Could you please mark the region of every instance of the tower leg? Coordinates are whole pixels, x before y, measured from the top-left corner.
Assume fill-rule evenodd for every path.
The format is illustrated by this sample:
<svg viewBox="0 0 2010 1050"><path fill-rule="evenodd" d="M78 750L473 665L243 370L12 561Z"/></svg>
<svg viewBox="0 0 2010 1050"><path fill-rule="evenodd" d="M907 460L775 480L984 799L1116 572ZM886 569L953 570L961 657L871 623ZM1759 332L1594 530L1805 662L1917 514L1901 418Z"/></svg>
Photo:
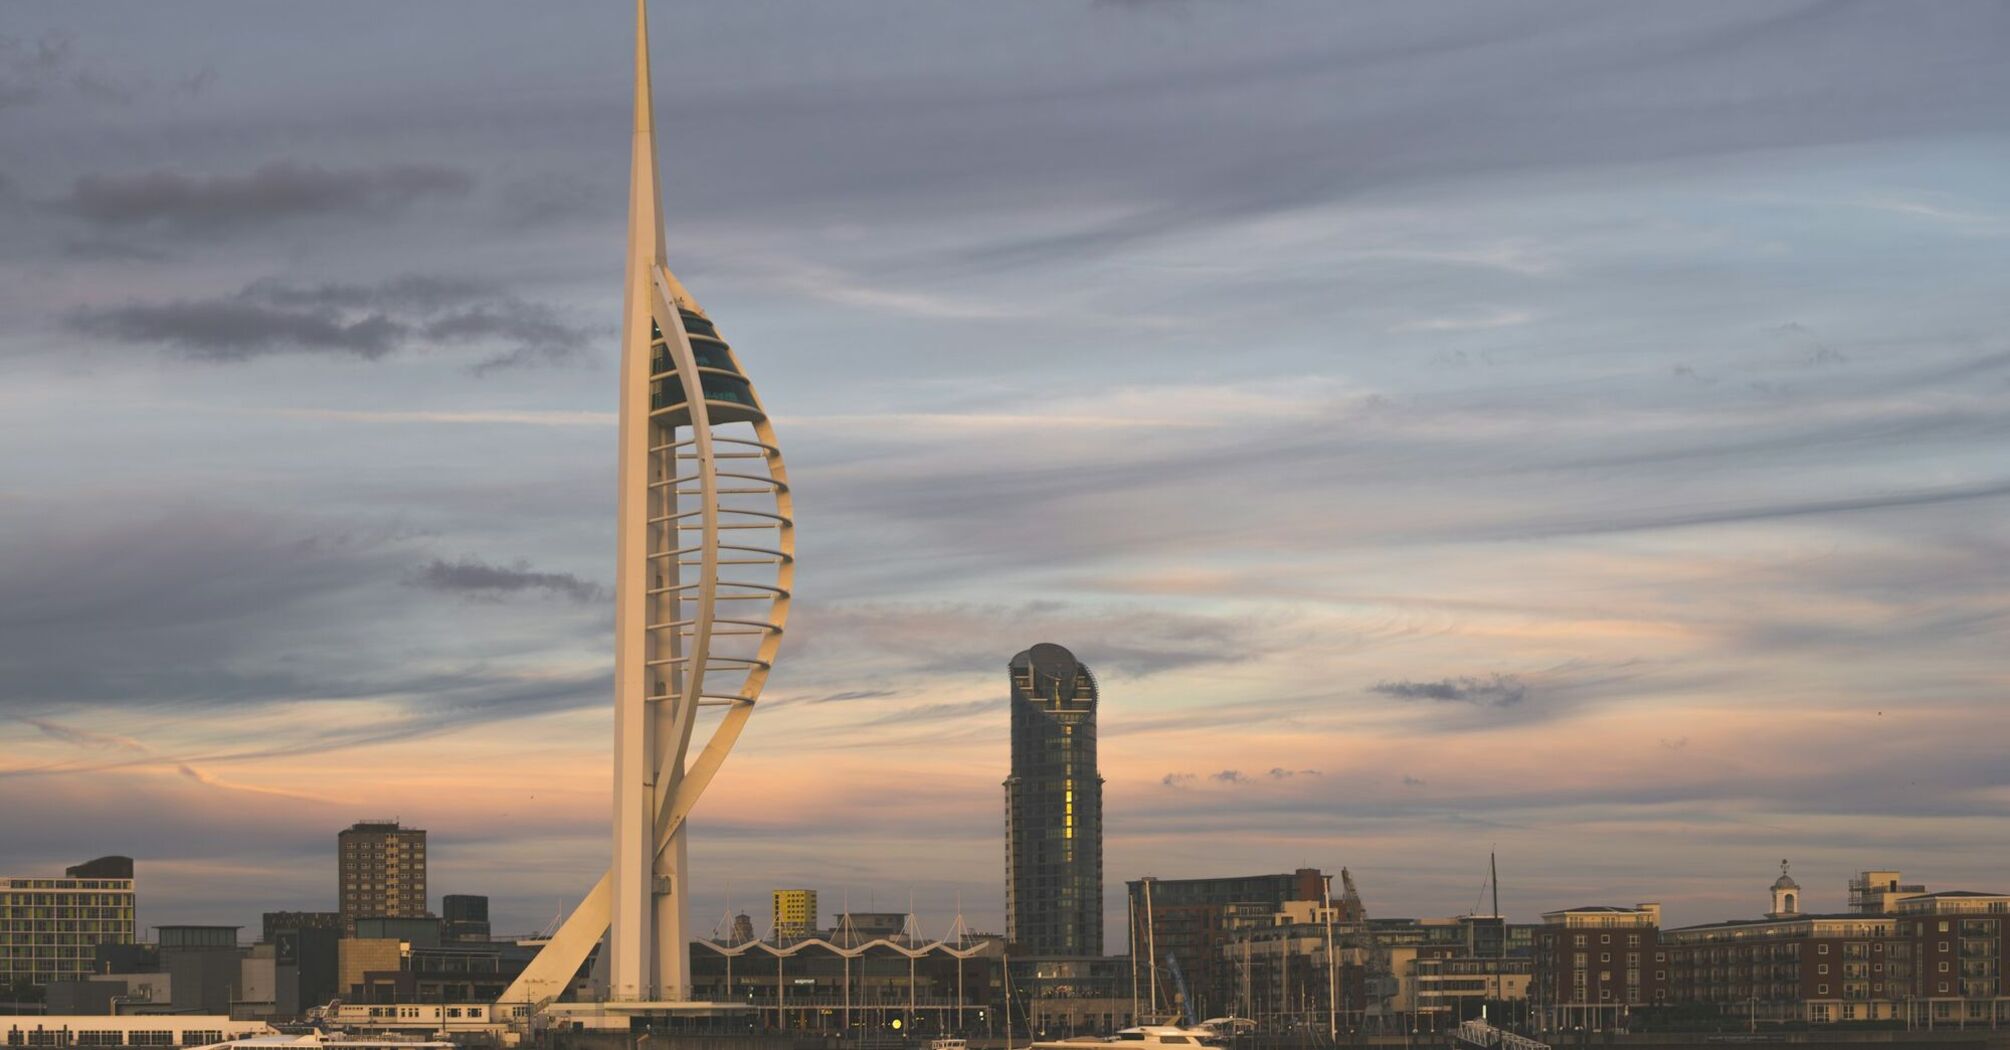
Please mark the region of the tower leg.
<svg viewBox="0 0 2010 1050"><path fill-rule="evenodd" d="M654 952L658 982L651 997L666 1000L682 1000L691 998L688 964L689 952L686 933L689 912L686 874L689 870L685 829L681 824L673 834L671 842L658 856L655 907Z"/></svg>
<svg viewBox="0 0 2010 1050"><path fill-rule="evenodd" d="M650 826L653 810L650 784L644 779L643 764L648 748L645 704L638 702L617 706L613 836L613 861L610 872L611 891L606 949L609 1000L621 1001L647 998L653 969L653 844ZM617 703L628 698L617 694Z"/></svg>

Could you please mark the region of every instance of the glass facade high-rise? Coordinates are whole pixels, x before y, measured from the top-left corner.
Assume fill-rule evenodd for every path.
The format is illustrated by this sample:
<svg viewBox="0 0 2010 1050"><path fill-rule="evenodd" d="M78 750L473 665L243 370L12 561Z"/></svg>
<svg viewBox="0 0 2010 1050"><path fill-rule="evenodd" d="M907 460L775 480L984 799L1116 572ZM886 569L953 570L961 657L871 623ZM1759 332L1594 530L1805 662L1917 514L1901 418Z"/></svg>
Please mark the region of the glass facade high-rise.
<svg viewBox="0 0 2010 1050"><path fill-rule="evenodd" d="M1102 782L1097 763L1096 722L1098 691L1094 675L1063 646L1042 642L1010 660L1011 776L1004 782L1006 798L1007 938L1017 949L1039 955L1070 956L1102 955Z"/></svg>

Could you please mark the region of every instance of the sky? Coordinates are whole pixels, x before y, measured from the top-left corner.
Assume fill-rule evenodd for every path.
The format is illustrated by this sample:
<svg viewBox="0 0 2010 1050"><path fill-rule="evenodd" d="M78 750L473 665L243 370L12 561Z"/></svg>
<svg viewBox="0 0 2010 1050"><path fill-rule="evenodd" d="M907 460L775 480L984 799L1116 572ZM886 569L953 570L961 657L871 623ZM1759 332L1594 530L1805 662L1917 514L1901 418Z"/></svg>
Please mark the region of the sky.
<svg viewBox="0 0 2010 1050"><path fill-rule="evenodd" d="M1995 3L1426 3L658 4L653 53L669 263L717 321L773 413L795 488L800 560L791 630L760 710L691 822L697 933L791 885L819 888L826 909L915 910L925 931L1002 925L1007 660L1038 641L1067 645L1099 675L1111 949L1120 950L1123 880L1350 867L1374 916L1474 911L1493 849L1510 918L1577 904L1662 901L1673 924L1758 915L1784 856L1816 909L1841 909L1850 873L1888 865L1936 888L2010 888L2010 645L2010 9ZM592 885L608 853L615 355L629 140L630 9L622 3L27 3L0 17L0 871L30 875L110 852L139 859L142 922L256 922L263 909L334 907L334 832L356 819L395 817L430 831L433 893L489 893L499 932L546 927Z"/></svg>

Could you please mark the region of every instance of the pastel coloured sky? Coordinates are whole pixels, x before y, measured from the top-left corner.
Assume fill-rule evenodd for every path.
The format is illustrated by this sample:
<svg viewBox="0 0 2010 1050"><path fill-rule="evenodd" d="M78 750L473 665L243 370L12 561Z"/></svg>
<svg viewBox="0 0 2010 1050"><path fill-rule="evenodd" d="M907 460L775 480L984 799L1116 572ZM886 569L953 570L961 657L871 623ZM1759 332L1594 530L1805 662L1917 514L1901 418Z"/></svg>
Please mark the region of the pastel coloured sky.
<svg viewBox="0 0 2010 1050"><path fill-rule="evenodd" d="M1472 910L1493 848L1507 912L1660 899L1677 923L1755 914L1783 856L1820 907L1840 907L1849 872L1890 865L1943 889L2010 887L2010 644L2010 9L1995 3L1262 3L915 3L656 4L654 54L671 264L720 323L773 409L798 491L800 605L767 700L693 822L699 924L798 884L853 905L1000 926L1006 660L1035 641L1065 643L1100 674L1111 918L1125 879L1351 866L1378 915ZM262 909L333 907L333 832L355 819L395 816L432 832L433 892L490 893L500 929L533 930L570 906L606 863L614 351L629 136L626 5L359 2L336 5L13 3L0 27L0 868L35 873L108 852L140 859L143 920L255 923Z"/></svg>

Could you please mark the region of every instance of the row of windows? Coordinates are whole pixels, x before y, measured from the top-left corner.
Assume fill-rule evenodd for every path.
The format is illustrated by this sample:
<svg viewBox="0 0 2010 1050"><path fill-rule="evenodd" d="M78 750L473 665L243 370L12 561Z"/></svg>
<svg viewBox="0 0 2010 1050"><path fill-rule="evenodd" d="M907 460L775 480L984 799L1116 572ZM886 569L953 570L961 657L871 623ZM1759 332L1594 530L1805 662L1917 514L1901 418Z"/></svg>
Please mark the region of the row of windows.
<svg viewBox="0 0 2010 1050"><path fill-rule="evenodd" d="M756 405L750 385L741 377L705 372L700 377L705 400L740 404L752 407ZM652 386L651 409L663 409L685 404L687 399L680 376L670 375L657 380Z"/></svg>
<svg viewBox="0 0 2010 1050"><path fill-rule="evenodd" d="M0 894L0 913L27 908L41 909L51 907L95 906L132 906L136 894L128 893L72 893Z"/></svg>
<svg viewBox="0 0 2010 1050"><path fill-rule="evenodd" d="M699 367L717 369L738 374L738 370L724 345L694 339L691 344L694 360ZM666 343L653 344L651 360L651 375L661 375L674 371L675 367Z"/></svg>
<svg viewBox="0 0 2010 1050"><path fill-rule="evenodd" d="M12 920L47 919L100 918L130 917L133 912L132 903L130 899L122 903L114 902L101 905L86 905L37 908L24 907L0 908L0 922Z"/></svg>

